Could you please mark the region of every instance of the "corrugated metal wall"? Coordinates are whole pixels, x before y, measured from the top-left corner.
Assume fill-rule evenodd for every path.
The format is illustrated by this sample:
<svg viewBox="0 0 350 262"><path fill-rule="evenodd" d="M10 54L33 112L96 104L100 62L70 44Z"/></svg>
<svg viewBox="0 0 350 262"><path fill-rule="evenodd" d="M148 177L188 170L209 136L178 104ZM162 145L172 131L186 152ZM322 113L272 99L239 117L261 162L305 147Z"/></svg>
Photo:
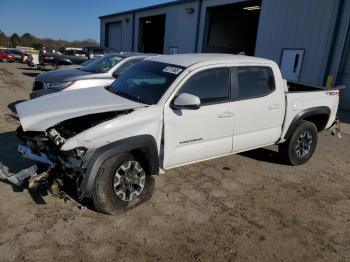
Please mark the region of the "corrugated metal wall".
<svg viewBox="0 0 350 262"><path fill-rule="evenodd" d="M263 0L260 19L256 49L256 56L272 59L280 63L282 48L305 49L304 58L300 77L300 81L313 84L324 84L323 80L333 33L339 0Z"/></svg>
<svg viewBox="0 0 350 262"><path fill-rule="evenodd" d="M344 64L342 70L342 75L341 73L339 84L344 85L347 87L343 90L341 90L340 97L340 107L343 109L350 110L350 35L346 43L346 49L344 53Z"/></svg>

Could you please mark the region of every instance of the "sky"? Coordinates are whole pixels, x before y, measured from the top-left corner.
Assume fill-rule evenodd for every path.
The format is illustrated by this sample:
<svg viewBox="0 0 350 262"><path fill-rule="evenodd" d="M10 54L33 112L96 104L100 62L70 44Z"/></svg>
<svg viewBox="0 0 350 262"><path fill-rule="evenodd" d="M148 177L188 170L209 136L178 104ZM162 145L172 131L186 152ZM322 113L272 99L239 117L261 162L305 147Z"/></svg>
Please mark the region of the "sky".
<svg viewBox="0 0 350 262"><path fill-rule="evenodd" d="M55 39L74 40L94 39L99 42L100 36L100 25L98 17L103 15L164 3L174 1L172 0L0 0L0 28L6 35L10 35L14 33L21 35L27 32L38 37L47 37Z"/></svg>

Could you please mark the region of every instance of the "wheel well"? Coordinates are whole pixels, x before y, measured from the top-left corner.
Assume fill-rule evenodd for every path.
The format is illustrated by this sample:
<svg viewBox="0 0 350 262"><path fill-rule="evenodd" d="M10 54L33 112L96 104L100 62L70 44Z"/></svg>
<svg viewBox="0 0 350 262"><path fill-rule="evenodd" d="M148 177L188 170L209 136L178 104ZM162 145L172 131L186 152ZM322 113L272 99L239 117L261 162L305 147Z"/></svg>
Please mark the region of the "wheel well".
<svg viewBox="0 0 350 262"><path fill-rule="evenodd" d="M328 122L331 112L330 108L325 106L320 106L322 107L315 107L306 109L299 112L294 118L290 124L290 125L284 137L284 139L289 139L293 133L300 123L301 120L304 120L309 121L315 124L317 128L318 131L322 131L326 126Z"/></svg>
<svg viewBox="0 0 350 262"><path fill-rule="evenodd" d="M317 129L319 132L325 129L325 128L327 124L329 119L329 115L325 114L316 114L318 115L314 115L303 118L303 120L305 120L314 123L317 128Z"/></svg>
<svg viewBox="0 0 350 262"><path fill-rule="evenodd" d="M152 161L148 150L145 148L140 148L132 150L130 152L137 161L140 162L141 166L146 169L145 170L147 174L151 174L152 173L151 169L152 169L150 160L151 161Z"/></svg>

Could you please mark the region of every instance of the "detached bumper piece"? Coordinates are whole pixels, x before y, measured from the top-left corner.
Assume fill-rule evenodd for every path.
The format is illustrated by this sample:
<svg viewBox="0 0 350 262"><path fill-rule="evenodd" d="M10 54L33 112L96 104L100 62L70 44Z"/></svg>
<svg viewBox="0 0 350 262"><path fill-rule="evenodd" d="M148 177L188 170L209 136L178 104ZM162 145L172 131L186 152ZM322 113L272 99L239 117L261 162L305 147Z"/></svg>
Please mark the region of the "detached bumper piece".
<svg viewBox="0 0 350 262"><path fill-rule="evenodd" d="M19 187L20 186L24 185L24 184L29 178L37 173L37 166L35 165L32 166L19 172L15 174L10 176L6 176L3 172L4 171L0 170L0 177L1 179L6 180L12 184Z"/></svg>
<svg viewBox="0 0 350 262"><path fill-rule="evenodd" d="M37 165L34 165L21 171L13 175L7 176L0 168L0 179L5 180L16 186L23 186L29 179L29 187L34 188L37 184L48 177L48 175L45 171L41 174L37 174L38 170ZM53 162L48 158L46 154L40 152L40 155L33 153L29 147L22 145L18 145L18 151L22 156L26 158L43 164L48 165L48 167L53 165Z"/></svg>

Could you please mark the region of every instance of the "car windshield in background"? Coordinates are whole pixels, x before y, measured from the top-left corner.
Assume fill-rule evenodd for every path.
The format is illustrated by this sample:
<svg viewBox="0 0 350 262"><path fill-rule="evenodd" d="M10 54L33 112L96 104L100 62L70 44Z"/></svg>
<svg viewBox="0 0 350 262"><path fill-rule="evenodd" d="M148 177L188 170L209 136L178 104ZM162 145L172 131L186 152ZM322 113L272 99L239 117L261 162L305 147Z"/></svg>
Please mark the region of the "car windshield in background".
<svg viewBox="0 0 350 262"><path fill-rule="evenodd" d="M113 67L120 62L123 58L120 57L115 55L106 55L106 56L99 58L90 63L89 63L81 68L82 71L84 71L96 73L105 73L107 72Z"/></svg>
<svg viewBox="0 0 350 262"><path fill-rule="evenodd" d="M184 69L183 67L169 64L145 60L138 63L117 79L107 90L115 94L134 101L147 104L157 104L160 99L177 77Z"/></svg>

